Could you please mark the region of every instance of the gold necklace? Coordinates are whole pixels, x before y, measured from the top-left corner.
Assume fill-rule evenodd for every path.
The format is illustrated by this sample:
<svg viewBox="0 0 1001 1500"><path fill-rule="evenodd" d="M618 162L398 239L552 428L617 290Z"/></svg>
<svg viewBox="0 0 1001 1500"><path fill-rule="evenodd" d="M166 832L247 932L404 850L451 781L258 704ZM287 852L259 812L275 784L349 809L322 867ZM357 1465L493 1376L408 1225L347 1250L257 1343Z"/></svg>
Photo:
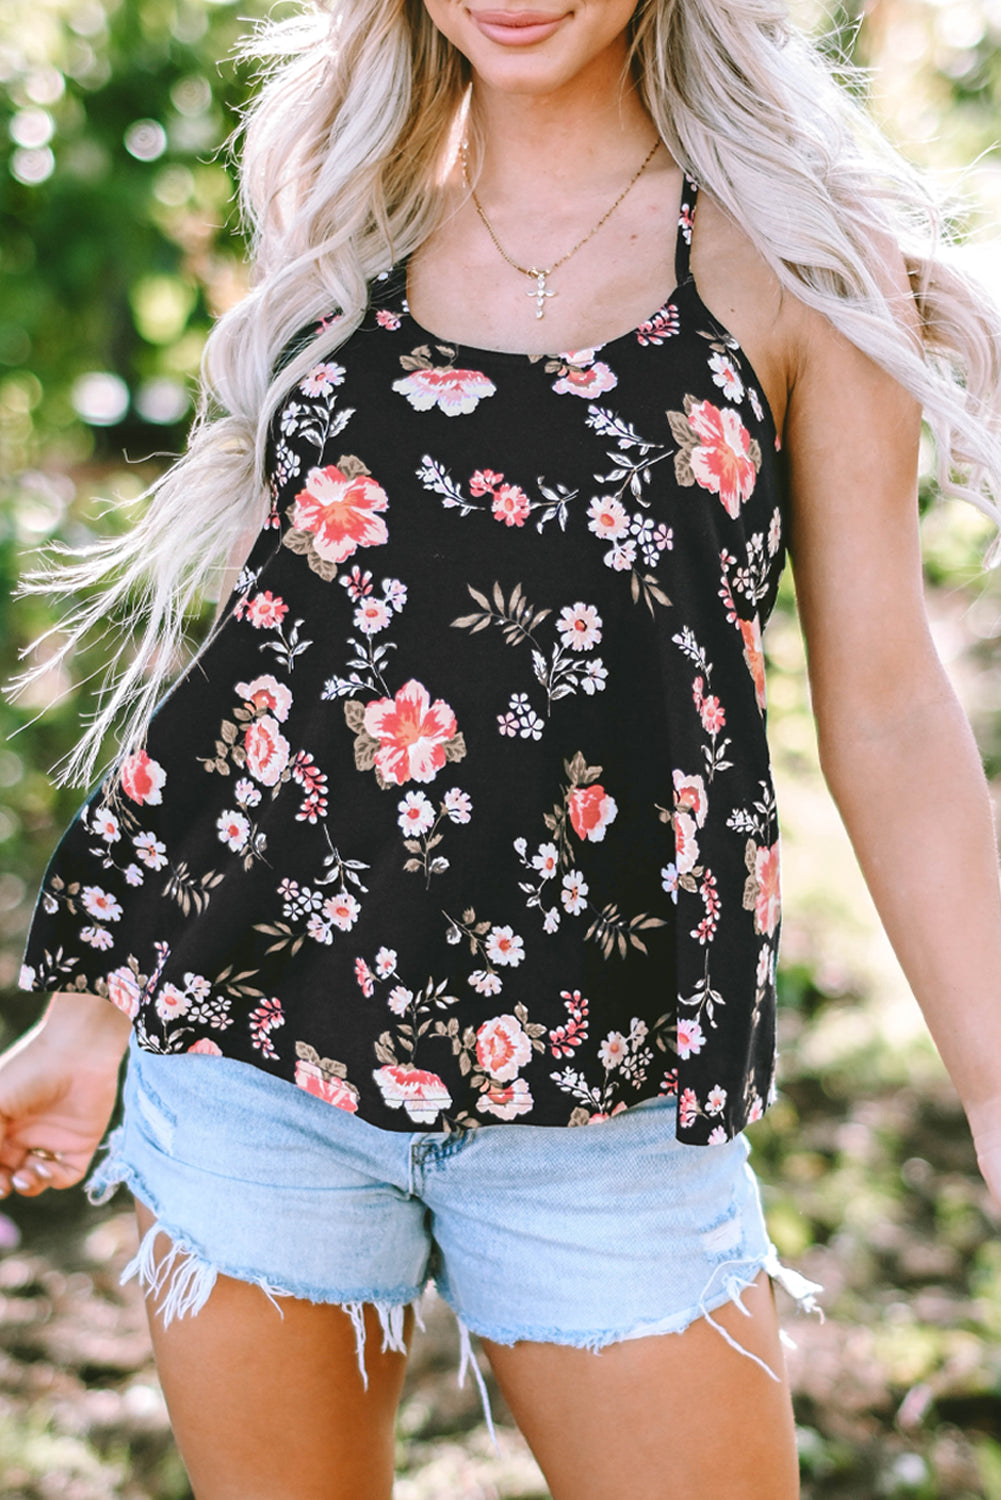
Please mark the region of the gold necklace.
<svg viewBox="0 0 1001 1500"><path fill-rule="evenodd" d="M461 144L462 167L464 184L470 193L477 212L497 249L507 263L520 273L535 281L536 286L525 294L536 299L536 318L544 318L546 300L557 294L547 288L547 278L594 236L621 203L647 167L660 144L659 137L629 182L610 207L597 222L571 249L545 269L521 266L505 251L492 227L471 183L468 172L468 143L464 139Z"/></svg>

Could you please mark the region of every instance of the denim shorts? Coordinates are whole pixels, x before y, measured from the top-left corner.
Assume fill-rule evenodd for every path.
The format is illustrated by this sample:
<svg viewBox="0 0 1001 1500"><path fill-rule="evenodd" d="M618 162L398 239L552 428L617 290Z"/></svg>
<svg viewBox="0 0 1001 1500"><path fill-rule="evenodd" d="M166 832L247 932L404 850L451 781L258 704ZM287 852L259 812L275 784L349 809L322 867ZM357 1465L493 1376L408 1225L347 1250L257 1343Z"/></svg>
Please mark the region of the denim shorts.
<svg viewBox="0 0 1001 1500"><path fill-rule="evenodd" d="M712 1318L712 1311L733 1300L765 1269L805 1308L815 1311L818 1286L781 1264L769 1239L745 1135L714 1147L677 1143L675 1098L652 1099L589 1127L489 1125L455 1133L390 1131L378 1128L240 1060L197 1054L158 1056L132 1042L126 1081L124 1117L87 1187L93 1202L103 1201L123 1182L156 1216L122 1279L137 1275L164 1321L200 1310L219 1273L258 1284L278 1305L285 1296L343 1305L353 1319L364 1378L364 1304L375 1304L385 1347L403 1349L403 1310L418 1299L431 1280L459 1319L461 1374L470 1362L469 1331L506 1345L527 1339L599 1350L622 1340L680 1331L705 1316L730 1343L779 1378ZM166 1257L154 1257L154 1241L161 1232L172 1242Z"/></svg>

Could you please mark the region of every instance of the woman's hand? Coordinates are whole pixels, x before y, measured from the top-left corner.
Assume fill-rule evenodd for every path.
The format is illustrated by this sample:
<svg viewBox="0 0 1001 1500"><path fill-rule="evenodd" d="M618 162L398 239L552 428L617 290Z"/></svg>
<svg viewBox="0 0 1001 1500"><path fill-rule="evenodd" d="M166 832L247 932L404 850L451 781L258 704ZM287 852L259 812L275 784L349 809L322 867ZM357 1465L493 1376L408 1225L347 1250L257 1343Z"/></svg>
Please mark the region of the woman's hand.
<svg viewBox="0 0 1001 1500"><path fill-rule="evenodd" d="M43 1018L0 1057L0 1199L13 1190L25 1196L35 1196L48 1187L66 1188L80 1182L107 1128L116 1101L119 1066L127 1044L131 1022L103 998L73 993L54 996Z"/></svg>
<svg viewBox="0 0 1001 1500"><path fill-rule="evenodd" d="M1001 1212L1001 1094L976 1104L966 1106L966 1112L976 1150L978 1165L996 1206Z"/></svg>

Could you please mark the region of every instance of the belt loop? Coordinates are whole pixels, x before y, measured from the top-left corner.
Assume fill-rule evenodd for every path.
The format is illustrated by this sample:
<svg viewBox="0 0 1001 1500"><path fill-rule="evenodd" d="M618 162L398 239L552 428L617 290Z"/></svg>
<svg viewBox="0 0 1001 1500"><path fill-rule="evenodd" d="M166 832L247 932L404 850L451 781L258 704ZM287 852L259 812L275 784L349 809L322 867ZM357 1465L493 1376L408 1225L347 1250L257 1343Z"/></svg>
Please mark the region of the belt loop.
<svg viewBox="0 0 1001 1500"><path fill-rule="evenodd" d="M410 1197L417 1196L417 1185L416 1178L424 1159L423 1138L418 1134L414 1134L409 1138L408 1163L408 1177L407 1192Z"/></svg>

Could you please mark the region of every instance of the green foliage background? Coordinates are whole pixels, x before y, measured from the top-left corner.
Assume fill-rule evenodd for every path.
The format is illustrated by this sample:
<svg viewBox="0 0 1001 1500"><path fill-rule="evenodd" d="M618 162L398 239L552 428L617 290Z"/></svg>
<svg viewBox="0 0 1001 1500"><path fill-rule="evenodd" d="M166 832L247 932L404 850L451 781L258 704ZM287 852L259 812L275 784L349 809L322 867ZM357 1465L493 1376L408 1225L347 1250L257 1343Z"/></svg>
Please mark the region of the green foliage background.
<svg viewBox="0 0 1001 1500"><path fill-rule="evenodd" d="M253 79L230 59L235 42L268 7L257 0L5 0L0 11L0 678L13 674L20 649L55 622L44 600L13 600L16 575L51 538L79 544L128 522L156 466L182 446L199 356L212 317L239 296L245 283L244 246L235 221L233 176L220 145L234 128ZM768 638L772 737L793 857L789 932L780 980L785 1042L784 1098L755 1134L756 1163L768 1183L769 1228L784 1254L796 1256L812 1244L839 1246L849 1320L872 1323L880 1377L888 1389L913 1390L948 1366L954 1349L935 1321L883 1324L872 1282L876 1240L889 1222L936 1235L969 1262L981 1338L1001 1330L1001 1261L986 1231L972 1232L973 1192L903 1197L899 1164L929 1122L907 1090L923 1078L934 1095L938 1077L925 1042L901 1039L875 1019L879 997L853 952L863 928L830 894L843 875L809 822L819 780L788 574ZM797 14L831 49L872 69L870 106L904 152L974 203L965 221L971 266L1001 295L1001 250L993 236L1001 216L1001 0L856 0L823 11L813 0L798 0ZM98 642L16 705L0 705L0 1044L35 1015L37 1002L14 991L22 939L44 862L83 794L54 788L46 772L71 746L108 647ZM988 529L967 506L933 506L925 483L925 555L932 617L951 654L991 777L1001 774L1001 698L997 670L1001 588L979 570ZM979 1492L947 1478L939 1429L905 1458L921 1457L910 1469L890 1442L886 1471L856 1468L857 1452L798 1398L809 1494L983 1495L1001 1500L1001 1402L998 1416L975 1442ZM864 1125L866 1162L837 1133L844 1117L865 1119L861 1093L888 1104L876 1124ZM1001 1394L1001 1363L986 1361L974 1378ZM956 1127L945 1100L939 1135Z"/></svg>

